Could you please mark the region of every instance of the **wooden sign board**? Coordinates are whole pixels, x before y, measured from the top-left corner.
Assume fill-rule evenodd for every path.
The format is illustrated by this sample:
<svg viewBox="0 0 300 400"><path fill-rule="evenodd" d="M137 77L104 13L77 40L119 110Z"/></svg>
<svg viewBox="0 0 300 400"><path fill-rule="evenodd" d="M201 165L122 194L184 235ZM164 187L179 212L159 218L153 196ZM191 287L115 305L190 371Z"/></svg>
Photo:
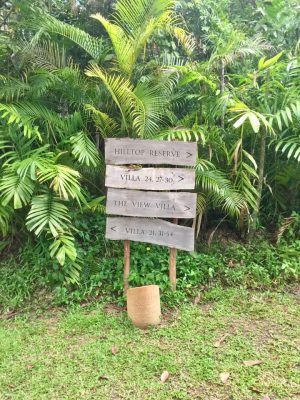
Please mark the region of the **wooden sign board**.
<svg viewBox="0 0 300 400"><path fill-rule="evenodd" d="M118 165L127 164L163 164L187 166L193 166L196 164L197 154L197 142L165 141L144 140L124 138L125 139L107 139L105 143L105 160L106 164Z"/></svg>
<svg viewBox="0 0 300 400"><path fill-rule="evenodd" d="M183 218L194 218L196 215L196 199L197 195L195 193L179 192L161 192L141 191L109 188L107 193L106 214L145 217Z"/></svg>
<svg viewBox="0 0 300 400"><path fill-rule="evenodd" d="M195 185L195 169L179 168L132 168L107 165L106 170L106 177L105 184L107 187L131 189L154 190L179 190L194 189Z"/></svg>
<svg viewBox="0 0 300 400"><path fill-rule="evenodd" d="M128 240L156 244L193 252L194 248L194 229L177 225L159 219L139 218L115 217L107 217L106 234L106 238L113 240Z"/></svg>

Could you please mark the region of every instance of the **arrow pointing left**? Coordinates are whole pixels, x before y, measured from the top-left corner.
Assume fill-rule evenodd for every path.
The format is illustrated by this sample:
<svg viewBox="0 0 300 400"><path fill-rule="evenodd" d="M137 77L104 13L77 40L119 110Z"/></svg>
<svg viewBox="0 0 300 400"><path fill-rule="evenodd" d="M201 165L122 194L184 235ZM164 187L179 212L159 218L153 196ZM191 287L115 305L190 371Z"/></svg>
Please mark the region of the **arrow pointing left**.
<svg viewBox="0 0 300 400"><path fill-rule="evenodd" d="M109 228L114 231L116 231L117 226L115 226L113 227Z"/></svg>

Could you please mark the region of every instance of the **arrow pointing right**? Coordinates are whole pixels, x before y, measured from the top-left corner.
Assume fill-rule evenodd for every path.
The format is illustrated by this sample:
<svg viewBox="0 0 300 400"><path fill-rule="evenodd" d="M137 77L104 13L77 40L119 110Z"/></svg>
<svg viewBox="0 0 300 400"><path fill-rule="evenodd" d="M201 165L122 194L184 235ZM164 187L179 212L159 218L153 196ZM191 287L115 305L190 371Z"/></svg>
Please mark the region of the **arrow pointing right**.
<svg viewBox="0 0 300 400"><path fill-rule="evenodd" d="M178 176L179 180L177 181L179 182L185 179L183 178L185 177L179 176Z"/></svg>
<svg viewBox="0 0 300 400"><path fill-rule="evenodd" d="M187 153L187 157L185 158L188 158L192 156L193 154L189 152L185 152Z"/></svg>
<svg viewBox="0 0 300 400"><path fill-rule="evenodd" d="M184 211L187 211L191 209L189 206L184 205L185 207Z"/></svg>

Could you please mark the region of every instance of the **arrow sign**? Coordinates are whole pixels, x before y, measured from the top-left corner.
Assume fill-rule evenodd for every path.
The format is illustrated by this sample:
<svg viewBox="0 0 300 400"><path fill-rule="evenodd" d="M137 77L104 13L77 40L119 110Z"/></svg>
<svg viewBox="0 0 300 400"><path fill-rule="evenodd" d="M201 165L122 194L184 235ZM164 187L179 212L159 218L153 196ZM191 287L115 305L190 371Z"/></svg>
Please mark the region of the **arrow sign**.
<svg viewBox="0 0 300 400"><path fill-rule="evenodd" d="M177 225L159 219L143 218L117 217L107 217L106 234L106 238L113 240L129 240L156 244L189 251L194 251L194 229Z"/></svg>
<svg viewBox="0 0 300 400"><path fill-rule="evenodd" d="M145 140L124 138L122 139L107 139L105 143L105 158L106 164L118 165L127 164L161 164L170 165L191 166L195 166L197 155L197 142L167 141L163 141Z"/></svg>
<svg viewBox="0 0 300 400"><path fill-rule="evenodd" d="M195 193L181 192L159 192L141 191L109 188L107 194L107 199L106 210L107 214L143 217L183 218L194 218L196 215L196 199L197 195Z"/></svg>
<svg viewBox="0 0 300 400"><path fill-rule="evenodd" d="M195 185L195 170L187 168L133 168L107 165L106 170L106 176L105 185L108 187L130 189L155 190L179 190L194 189Z"/></svg>

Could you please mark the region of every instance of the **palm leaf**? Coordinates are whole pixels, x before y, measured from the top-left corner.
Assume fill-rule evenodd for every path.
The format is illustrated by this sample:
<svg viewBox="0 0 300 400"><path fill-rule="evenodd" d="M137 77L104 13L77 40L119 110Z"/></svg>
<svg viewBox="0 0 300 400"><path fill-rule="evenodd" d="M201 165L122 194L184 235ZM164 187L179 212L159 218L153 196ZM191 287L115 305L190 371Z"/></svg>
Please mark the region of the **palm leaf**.
<svg viewBox="0 0 300 400"><path fill-rule="evenodd" d="M38 173L38 181L41 183L49 182L52 189L58 194L60 198L67 200L72 199L76 199L78 202L83 201L79 180L80 176L79 172L65 165L59 164L50 163L43 165L42 169Z"/></svg>
<svg viewBox="0 0 300 400"><path fill-rule="evenodd" d="M107 114L98 110L93 106L89 104L85 104L85 109L89 112L94 123L103 138L113 137L118 135L120 129L116 121Z"/></svg>
<svg viewBox="0 0 300 400"><path fill-rule="evenodd" d="M16 79L12 77L5 77L7 76L0 75L0 82L1 88L0 95L0 99L4 99L8 102L12 101L17 100L30 90L30 85L26 82L22 80Z"/></svg>
<svg viewBox="0 0 300 400"><path fill-rule="evenodd" d="M14 209L21 208L29 203L33 194L35 186L34 182L30 178L26 176L22 177L18 175L14 172L7 172L2 178L0 182L0 191L2 199L2 203L5 207L12 199Z"/></svg>
<svg viewBox="0 0 300 400"><path fill-rule="evenodd" d="M4 206L0 200L0 230L2 234L2 236L6 236L8 232L9 228L9 223L12 216L13 215L12 210L9 206L5 205Z"/></svg>
<svg viewBox="0 0 300 400"><path fill-rule="evenodd" d="M72 146L72 153L79 162L80 163L89 166L91 165L95 167L99 163L99 158L97 149L94 143L89 139L88 135L84 132L80 132L70 138Z"/></svg>
<svg viewBox="0 0 300 400"><path fill-rule="evenodd" d="M166 114L165 110L167 101L162 95L160 86L153 86L146 83L139 83L134 91L134 100L132 108L132 112L133 126L139 137L152 137L160 128L160 126L166 123Z"/></svg>
<svg viewBox="0 0 300 400"><path fill-rule="evenodd" d="M31 208L28 214L26 221L26 225L29 231L33 231L37 236L40 235L42 231L46 231L46 233L49 229L53 237L58 237L60 234L69 230L69 226L71 222L68 209L65 205L60 202L58 197L57 198L50 193L37 196L33 197L31 204Z"/></svg>
<svg viewBox="0 0 300 400"><path fill-rule="evenodd" d="M95 77L101 80L111 95L114 101L119 109L121 113L124 125L127 127L127 117L130 113L132 103L133 95L133 87L129 80L120 76L116 75L109 75L97 65L93 64L86 71L87 76Z"/></svg>
<svg viewBox="0 0 300 400"><path fill-rule="evenodd" d="M215 207L220 207L224 209L226 213L234 216L239 215L240 211L244 208L246 203L242 195L236 190L234 186L224 173L214 168L212 164L205 160L199 160L196 166L196 182L198 190L206 194L208 201Z"/></svg>
<svg viewBox="0 0 300 400"><path fill-rule="evenodd" d="M67 38L71 40L85 50L92 58L98 62L103 62L107 55L109 50L102 38L97 38L92 36L78 28L60 21L55 18L48 15L40 20L39 23L41 27L48 32L58 34Z"/></svg>

